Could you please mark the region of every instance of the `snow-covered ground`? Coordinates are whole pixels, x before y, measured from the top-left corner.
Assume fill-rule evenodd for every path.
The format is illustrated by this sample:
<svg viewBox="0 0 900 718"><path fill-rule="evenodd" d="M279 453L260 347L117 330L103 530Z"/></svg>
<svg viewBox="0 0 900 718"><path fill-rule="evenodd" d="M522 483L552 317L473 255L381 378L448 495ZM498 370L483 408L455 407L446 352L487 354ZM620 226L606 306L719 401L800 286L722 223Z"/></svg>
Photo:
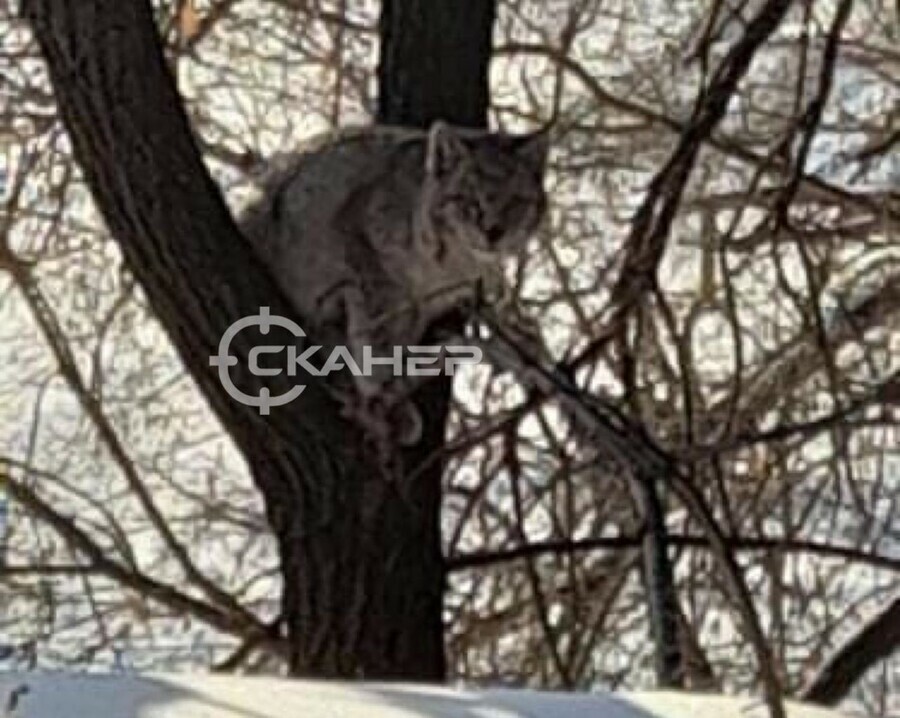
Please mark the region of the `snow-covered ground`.
<svg viewBox="0 0 900 718"><path fill-rule="evenodd" d="M333 683L224 676L173 676L169 675L113 676L48 674L0 674L0 717L9 718L764 718L768 712L758 703L744 699L669 692L598 694L555 694L516 690L465 691L450 688L402 685ZM788 718L839 718L840 713L792 703L788 708Z"/></svg>

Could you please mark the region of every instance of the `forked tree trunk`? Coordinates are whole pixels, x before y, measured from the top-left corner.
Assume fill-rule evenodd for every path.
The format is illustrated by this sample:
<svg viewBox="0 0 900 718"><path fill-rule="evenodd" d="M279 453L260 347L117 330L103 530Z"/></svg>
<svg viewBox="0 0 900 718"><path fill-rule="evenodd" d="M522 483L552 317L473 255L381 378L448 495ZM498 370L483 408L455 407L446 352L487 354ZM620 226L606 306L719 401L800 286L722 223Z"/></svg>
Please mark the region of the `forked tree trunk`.
<svg viewBox="0 0 900 718"><path fill-rule="evenodd" d="M441 461L432 459L442 446L450 385L441 379L423 388L418 398L425 415L425 439L402 457L406 479L386 483L354 428L343 421L324 392L312 383L300 399L265 416L227 396L209 360L228 326L268 305L274 314L292 317L292 310L237 229L217 189L205 169L163 54L148 0L23 0L23 7L46 58L61 114L89 188L129 266L186 366L246 458L278 540L284 580L283 617L289 639L291 671L310 676L440 680L445 674L442 617L444 578L439 524ZM493 0L385 0L379 120L423 126L440 117L459 124L481 125L485 118ZM284 377L258 378L246 371L248 353L260 337L241 331L229 350L239 360L231 375L243 392L256 396L264 387L277 396L294 384ZM276 329L266 337L266 344L296 343L296 338Z"/></svg>

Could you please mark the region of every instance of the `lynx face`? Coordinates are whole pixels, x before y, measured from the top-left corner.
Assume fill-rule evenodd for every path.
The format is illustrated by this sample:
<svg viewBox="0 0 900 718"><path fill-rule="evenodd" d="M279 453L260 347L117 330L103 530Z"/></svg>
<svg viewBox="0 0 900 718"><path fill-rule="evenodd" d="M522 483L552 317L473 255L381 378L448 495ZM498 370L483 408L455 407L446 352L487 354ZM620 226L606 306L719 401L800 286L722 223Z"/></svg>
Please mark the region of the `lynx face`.
<svg viewBox="0 0 900 718"><path fill-rule="evenodd" d="M423 211L427 223L438 235L451 241L464 242L473 249L508 254L519 252L540 223L546 210L546 197L543 186L548 150L547 133L520 136L489 134L474 134L438 123L432 128L428 138L426 173L422 193Z"/></svg>

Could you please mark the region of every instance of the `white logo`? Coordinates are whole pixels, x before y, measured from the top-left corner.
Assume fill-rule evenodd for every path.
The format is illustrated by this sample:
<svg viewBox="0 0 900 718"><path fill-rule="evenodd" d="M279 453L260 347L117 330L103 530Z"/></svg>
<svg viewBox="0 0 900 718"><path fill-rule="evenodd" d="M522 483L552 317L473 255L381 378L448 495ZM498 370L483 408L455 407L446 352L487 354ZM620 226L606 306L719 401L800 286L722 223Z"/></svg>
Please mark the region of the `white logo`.
<svg viewBox="0 0 900 718"><path fill-rule="evenodd" d="M248 357L248 369L252 375L260 377L274 377L285 373L290 377L297 376L299 368L306 376L323 377L333 372L347 370L355 376L371 376L378 367L389 367L393 376L453 376L458 367L479 363L484 358L481 349L473 346L424 346L392 347L390 356L375 356L371 346L362 346L362 357L356 356L345 346L336 346L320 368L313 365L309 361L324 347L311 345L299 353L297 346L262 345L251 348ZM210 357L210 365L218 368L219 378L228 395L244 405L258 407L260 415L269 415L272 407L287 405L302 394L306 387L302 385L293 386L287 393L272 397L268 388L262 387L257 396L244 393L232 381L229 369L239 364L239 359L229 353L231 343L240 331L256 326L263 335L268 335L272 326L279 326L286 329L299 339L307 336L301 327L289 319L271 313L269 307L261 307L259 315L244 317L228 327L219 344L218 354ZM277 355L286 351L287 358L286 368L260 366L260 357ZM443 354L443 367L439 366Z"/></svg>
<svg viewBox="0 0 900 718"><path fill-rule="evenodd" d="M228 353L232 341L239 332L250 327L258 327L263 336L268 334L272 325L284 327L299 338L307 336L301 327L289 319L276 315L271 315L269 307L261 307L259 315L245 317L232 324L226 331L219 344L218 355L210 357L210 365L218 368L219 379L228 394L237 401L248 406L258 407L260 415L270 415L271 407L285 405L300 396L306 387L298 385L293 387L286 393L272 398L268 388L262 387L258 396L249 395L241 391L233 382L228 369L238 364L238 358ZM282 347L262 346L252 349L250 355L250 372L258 376L266 376L270 370L262 370L258 365L259 355L264 352L271 353L281 351ZM276 369L276 375L281 371Z"/></svg>

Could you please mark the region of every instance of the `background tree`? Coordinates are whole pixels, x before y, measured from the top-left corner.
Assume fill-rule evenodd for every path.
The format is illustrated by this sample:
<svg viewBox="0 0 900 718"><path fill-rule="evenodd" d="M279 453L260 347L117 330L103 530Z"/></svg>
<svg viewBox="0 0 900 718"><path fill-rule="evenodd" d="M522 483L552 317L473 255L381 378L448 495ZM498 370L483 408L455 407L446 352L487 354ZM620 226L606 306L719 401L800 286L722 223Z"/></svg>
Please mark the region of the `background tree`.
<svg viewBox="0 0 900 718"><path fill-rule="evenodd" d="M554 206L549 226L517 272L523 303L585 398L623 408L632 434L667 452L709 503L750 586L774 670L787 691L837 701L862 674L854 699L872 714L889 715L897 681L890 624L897 585L896 289L896 94L895 9L888 3L790 3L733 3L520 2L501 2L495 27L491 122L509 128L535 127L559 110L550 183ZM362 523L352 509L372 483L328 481L343 472L314 450L349 429L319 418L316 394L265 426L252 414L235 419L229 441L182 369L160 327L165 325L190 368L206 362L199 345L217 343L216 327L242 306L280 305L267 281L241 284L245 265L230 219L212 183L180 185L203 171L180 112L154 112L144 99L157 91L171 109L181 101L129 32L154 43L147 15L128 2L94 16L88 1L63 19L112 28L110 39L91 30L86 46L56 42L62 61L78 63L63 92L90 97L92 88L111 88L104 103L84 101L73 108L92 120L80 137L109 171L83 177L122 199L113 209L124 217L111 227L133 276L99 222L60 126L32 36L10 16L0 55L5 170L2 417L3 489L9 502L4 541L2 631L11 662L157 665L208 663L243 668L381 672L378 666L437 655L439 592L370 591L366 572L316 575L336 559L310 561L299 581L281 583L281 571L299 573L301 551L324 558L336 541L329 532L285 538L290 527L308 526L313 505L342 507L335 527ZM449 428L429 466L445 462L443 485L417 483L437 542L436 501L443 501L443 552L449 574L444 615L450 675L556 686L644 685L655 681L642 556L645 512L621 455L570 426L565 405L518 378L483 368L458 380ZM198 146L230 201L239 206L264 157L319 129L380 116L428 120L422 98L390 107L375 89L380 6L369 2L160 3L155 18ZM661 494L677 591L680 668L688 685L758 688L760 664L703 527L668 487ZM421 646L381 640L375 612L363 610L376 652L352 651L364 668L339 665L351 622L316 623L320 636L300 630L308 614L280 615L281 585L288 607L320 597L324 616L347 585L426 628ZM414 530L397 501L387 500L374 532L345 540L344 566L376 566L393 530ZM408 549L406 585L437 586L439 552L425 541ZM645 271L658 265L656 285L616 283L623 265ZM454 44L451 31L395 41ZM136 270L152 250L161 262L150 278ZM312 467L317 481L298 485L282 480ZM408 67L426 74L435 52L417 56ZM440 401L428 400L431 431L439 431ZM135 193L134 175L154 179L151 192ZM390 96L423 91L413 78ZM63 22L44 26L49 36L62 37ZM205 393L216 392L210 375L197 380ZM417 659L423 677L440 666Z"/></svg>

